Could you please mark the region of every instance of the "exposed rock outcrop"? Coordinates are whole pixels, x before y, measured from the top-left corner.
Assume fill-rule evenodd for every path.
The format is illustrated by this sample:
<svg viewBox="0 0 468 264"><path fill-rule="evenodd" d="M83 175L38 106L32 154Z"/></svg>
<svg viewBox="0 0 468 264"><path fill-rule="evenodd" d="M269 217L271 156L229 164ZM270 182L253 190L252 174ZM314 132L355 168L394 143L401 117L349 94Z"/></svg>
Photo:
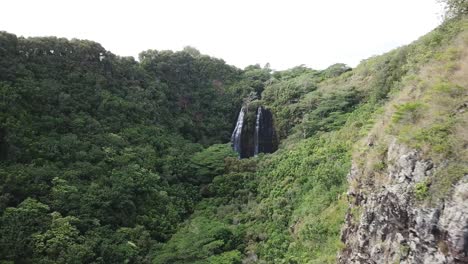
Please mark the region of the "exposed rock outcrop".
<svg viewBox="0 0 468 264"><path fill-rule="evenodd" d="M417 200L414 194L416 185L424 181L438 170L431 160L424 160L419 152L399 143L394 139L389 146L385 162L386 168L383 174L389 184L381 185L374 185L369 181L363 180L359 167L354 163L347 179L359 184L349 188L348 197L350 205L342 232L342 240L346 246L339 255L339 263L468 263L468 174L453 187L453 191L447 198L436 205L428 205Z"/></svg>
<svg viewBox="0 0 468 264"><path fill-rule="evenodd" d="M256 117L256 121L254 137L254 155L258 155L260 153L270 153L274 152L277 148L277 143L276 132L273 123L273 116L270 110L266 109L261 105L257 110Z"/></svg>

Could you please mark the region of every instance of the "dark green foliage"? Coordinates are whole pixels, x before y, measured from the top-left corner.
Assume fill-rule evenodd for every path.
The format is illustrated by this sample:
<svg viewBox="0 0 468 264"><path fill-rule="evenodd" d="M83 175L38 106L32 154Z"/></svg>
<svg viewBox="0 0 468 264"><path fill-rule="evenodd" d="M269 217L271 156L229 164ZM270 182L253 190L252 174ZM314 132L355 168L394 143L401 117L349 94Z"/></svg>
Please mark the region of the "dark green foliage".
<svg viewBox="0 0 468 264"><path fill-rule="evenodd" d="M272 155L262 155L256 158L238 160L234 158L226 159L226 174L215 177L209 187L210 197L202 200L198 205L192 217L168 242L155 252L154 263L215 263L223 256L234 254L232 249L245 253L253 251L258 258L267 263L306 263L314 259L319 263L333 263L336 252L339 248L339 236L346 209L345 202L339 198L345 189L345 179L350 167L351 146L358 137L362 128L356 125L368 119L374 109L369 105L363 105L350 114L348 121L341 130L334 129L335 133L317 135L295 144L293 149L288 151L282 150ZM212 244L216 231L207 227L218 227L221 223L234 234L239 234L228 240L237 245L235 249L221 247L227 241L214 243L219 246L216 253L194 249L195 246L200 249Z"/></svg>
<svg viewBox="0 0 468 264"><path fill-rule="evenodd" d="M0 218L0 254L3 260L10 260L15 262L27 262L31 261L35 243L33 237L35 233L47 230L51 222L51 218L49 214L49 208L48 206L33 199L28 198L16 207L17 208L11 207L4 209Z"/></svg>
<svg viewBox="0 0 468 264"><path fill-rule="evenodd" d="M233 201L242 203L243 202L248 202L247 198L251 195L256 193L256 188L257 184L252 173L244 172L240 173L231 173L223 175L220 177L215 177L213 183L208 187L213 196L217 198L217 202L221 202L221 201L225 204Z"/></svg>
<svg viewBox="0 0 468 264"><path fill-rule="evenodd" d="M352 70L352 68L342 63L338 63L328 67L328 68L324 70L323 75L327 78L337 77L344 73Z"/></svg>
<svg viewBox="0 0 468 264"><path fill-rule="evenodd" d="M174 127L186 138L206 144L220 143L228 138L235 114L233 109L239 106L241 98L232 93L228 87L241 78L241 71L232 66L228 66L224 61L197 53L191 48L179 52L150 50L140 53L141 67L149 74L155 76L161 81L165 98L164 103L170 111L171 119L167 120Z"/></svg>
<svg viewBox="0 0 468 264"><path fill-rule="evenodd" d="M215 176L221 175L225 173L225 158L230 157L237 157L237 155L229 144L220 144L216 145L213 145L206 149L193 155L190 161L187 174L192 176L189 180L195 183L210 183Z"/></svg>
<svg viewBox="0 0 468 264"><path fill-rule="evenodd" d="M91 258L92 256L92 249L84 245L83 244L84 237L79 235L79 231L73 223L79 220L71 216L63 217L57 212L51 213L52 221L48 230L44 232L33 234L34 246L34 254L37 259L39 259L39 263L81 263Z"/></svg>
<svg viewBox="0 0 468 264"><path fill-rule="evenodd" d="M304 137L310 136L318 130L329 131L328 126L333 126L333 124L328 125L328 123L336 121L335 127L343 124L346 117L341 115L352 110L353 107L360 101L359 94L354 90L349 90L339 91L330 94L316 91L320 83L328 78L337 77L352 69L343 64L335 64L322 71L317 71L301 66L282 72L276 72L272 75L275 77L266 87L262 97L263 101L272 109L276 117L276 125L280 137L285 138L292 133L296 125L303 123L314 125L307 132L304 126L301 128Z"/></svg>
<svg viewBox="0 0 468 264"><path fill-rule="evenodd" d="M203 152L203 144L228 142L235 113L242 100L230 86L241 78L244 72L215 59L188 49L176 53L151 51L143 52L141 64L130 58L117 57L94 42L53 38L18 38L11 34L0 32L0 209L2 235L0 261L11 261L27 263L76 263L93 262L100 263L149 262L149 251L156 241L166 241L175 231L181 221L191 214L200 197L199 183L207 183L216 175L224 173L224 158L233 154L227 145L214 146Z"/></svg>
<svg viewBox="0 0 468 264"><path fill-rule="evenodd" d="M211 197L203 199L197 206L195 213L169 241L157 248L153 254L153 263L241 263L246 241L245 224L248 220L246 214L240 210L250 199L255 197L257 187L256 174L255 173L257 161L252 159L238 160L235 156L226 158L225 174L216 176L211 184L206 188Z"/></svg>
<svg viewBox="0 0 468 264"><path fill-rule="evenodd" d="M455 56L432 52L461 32L460 25L447 22L438 29L414 44L368 60L353 70L341 63L319 71L300 66L284 71L273 72L266 66L253 65L240 70L188 46L179 52L150 50L140 53L140 62L114 55L95 42L54 38L23 38L0 31L0 263L254 263L334 263L340 246L340 230L346 210L345 192L353 145L368 133L378 108L420 64L438 56ZM227 143L242 101L250 107L246 120L254 121L256 108L260 105L272 110L276 128L283 144L276 153L240 160ZM421 200L443 197L466 172L466 166L454 164L414 190ZM414 144L429 145L437 153L451 152L454 117L413 134ZM393 124L409 125L419 117L423 104L412 102L397 106ZM462 96L460 87L442 83L436 90L454 98ZM254 126L245 128L253 133Z"/></svg>
<svg viewBox="0 0 468 264"><path fill-rule="evenodd" d="M256 95L261 96L265 86L265 82L267 82L271 77L270 72L272 71L267 67L261 68L258 64L256 65L252 65L245 68L244 72L242 80L244 81L239 84L244 85L248 85L250 91L251 89Z"/></svg>
<svg viewBox="0 0 468 264"><path fill-rule="evenodd" d="M22 206L22 201L33 198L44 204L43 219L35 228L24 232L17 249L7 239L3 242L10 253L2 255L2 260L47 263L79 263L88 262L111 263L149 263L241 263L248 241L257 241L262 258L269 260L285 255L288 225L293 217L293 205L299 205L302 193L296 185L305 180L294 167L299 166L314 186L314 195L323 200L323 209L336 200L336 194L343 184L345 165L337 172L335 162L325 167L325 156L338 155L336 161L345 164L346 150L325 149L320 140L308 147L325 153L309 166L301 157L284 153L272 160L262 154L258 159L239 160L228 144L206 145L227 142L243 98L254 111L262 103L271 107L283 137L290 135L297 124L308 136L340 128L361 99L360 93L351 89L324 93L317 91L318 84L327 79L339 76L350 69L340 63L322 71L317 71L300 66L287 71L272 73L268 67L250 66L242 71L188 48L180 52L147 51L140 54L141 64L130 58L117 57L94 42L51 38L22 39L2 32L2 40L8 48L3 51L10 64L1 65L4 69L0 84L1 158L0 175L2 222L8 231L23 227L14 224L10 214ZM325 226L321 232L324 236L336 236L336 230ZM278 187L284 179L295 183L287 188ZM186 226L178 226L196 210ZM247 118L253 120L256 116L251 114ZM311 238L319 231L312 231ZM59 250L59 244L67 244Z"/></svg>
<svg viewBox="0 0 468 264"><path fill-rule="evenodd" d="M374 102L378 102L384 99L386 99L390 91L390 89L396 85L406 73L408 69L406 66L409 49L407 46L402 48L398 49L391 52L386 56L378 60L374 66L372 74L370 100Z"/></svg>

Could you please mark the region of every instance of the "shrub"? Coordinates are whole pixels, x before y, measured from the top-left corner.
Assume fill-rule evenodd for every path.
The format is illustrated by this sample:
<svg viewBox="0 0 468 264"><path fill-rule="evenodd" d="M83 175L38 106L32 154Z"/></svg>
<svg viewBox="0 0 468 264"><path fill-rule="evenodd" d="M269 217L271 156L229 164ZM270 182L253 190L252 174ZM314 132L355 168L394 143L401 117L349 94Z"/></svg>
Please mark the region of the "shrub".
<svg viewBox="0 0 468 264"><path fill-rule="evenodd" d="M417 121L421 114L422 109L424 105L422 103L418 102L410 102L395 106L396 110L391 120L395 123L413 123Z"/></svg>
<svg viewBox="0 0 468 264"><path fill-rule="evenodd" d="M468 14L468 2L465 0L438 0L441 2L445 4L446 18L449 18Z"/></svg>
<svg viewBox="0 0 468 264"><path fill-rule="evenodd" d="M209 183L215 176L223 174L225 171L225 158L230 157L236 157L237 155L228 144L217 144L212 146L202 151L197 153L191 158L189 167L190 173L194 176L191 180L195 183Z"/></svg>
<svg viewBox="0 0 468 264"><path fill-rule="evenodd" d="M462 87L462 86L451 83L450 82L440 81L433 86L434 91L437 93L442 94L446 94L454 98L461 96L463 96L466 92L465 88Z"/></svg>
<svg viewBox="0 0 468 264"><path fill-rule="evenodd" d="M449 155L451 151L452 146L451 133L452 135L453 120L449 119L445 123L435 124L428 128L424 128L415 133L414 138L416 142L416 146L421 147L424 145L428 146L430 150L434 152L434 153Z"/></svg>
<svg viewBox="0 0 468 264"><path fill-rule="evenodd" d="M429 186L429 182L427 181L424 181L417 183L414 188L414 193L417 200L423 200L428 196Z"/></svg>
<svg viewBox="0 0 468 264"><path fill-rule="evenodd" d="M449 194L452 189L454 184L456 184L463 176L468 174L468 166L461 162L452 162L451 164L435 173L432 182L431 187L430 185L431 202L437 202L439 199L444 198Z"/></svg>

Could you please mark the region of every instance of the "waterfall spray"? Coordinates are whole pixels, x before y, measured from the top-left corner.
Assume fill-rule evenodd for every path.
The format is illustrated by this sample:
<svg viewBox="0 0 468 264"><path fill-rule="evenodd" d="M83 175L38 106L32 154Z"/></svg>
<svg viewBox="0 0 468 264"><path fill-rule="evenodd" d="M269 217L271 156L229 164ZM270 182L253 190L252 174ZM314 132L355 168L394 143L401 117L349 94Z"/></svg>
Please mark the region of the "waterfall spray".
<svg viewBox="0 0 468 264"><path fill-rule="evenodd" d="M236 151L240 156L241 150L241 142L242 132L244 121L245 111L246 113L245 107L242 107L239 113L239 114L236 125L231 137L231 140L234 151Z"/></svg>
<svg viewBox="0 0 468 264"><path fill-rule="evenodd" d="M263 107L259 106L257 110L256 120L254 138L254 156L257 156L259 152L260 129L260 124L262 117Z"/></svg>

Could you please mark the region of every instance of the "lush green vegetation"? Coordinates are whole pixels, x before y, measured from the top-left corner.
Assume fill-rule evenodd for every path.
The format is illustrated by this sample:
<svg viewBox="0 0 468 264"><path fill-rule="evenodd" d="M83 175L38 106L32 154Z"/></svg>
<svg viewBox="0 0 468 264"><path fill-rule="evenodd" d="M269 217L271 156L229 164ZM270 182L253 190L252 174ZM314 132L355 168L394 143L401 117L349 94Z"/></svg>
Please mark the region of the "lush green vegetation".
<svg viewBox="0 0 468 264"><path fill-rule="evenodd" d="M157 242L165 242L177 229L179 223L191 214L200 197L199 185L207 182L224 167L224 157L233 154L227 145L216 145L204 150L209 144L227 142L235 115L241 101L242 87L229 87L248 73L227 65L223 61L184 50L180 53L149 51L141 53L141 64L130 58L118 58L94 42L51 38L20 38L2 31L0 35L1 50L0 81L0 151L1 155L0 178L0 230L0 258L18 263L25 262L81 263L90 261L111 263L146 262L151 248ZM56 248L64 242L69 248ZM211 153L222 157L217 159Z"/></svg>
<svg viewBox="0 0 468 264"><path fill-rule="evenodd" d="M90 41L49 38L20 38L2 31L0 36L0 262L13 263L333 263L341 244L339 236L346 209L346 175L350 170L353 153L361 155L356 161L369 166L367 173L375 177L385 167L382 157L386 150L381 143L372 149L361 149L355 145L375 127L422 151L435 160L450 160L452 164L429 181L418 184L414 191L419 200L441 198L466 171L466 151L460 147L466 115L453 112L466 95L465 76L455 78L466 38L466 18L449 22L412 44L364 61L354 70L340 63L319 71L300 66L286 71L275 71L255 65L240 70L188 47L179 52L150 50L140 53L140 61L116 56ZM263 105L272 110L282 144L276 153L240 160L227 143L238 111L243 100L252 106ZM443 77L435 80L425 77L434 72ZM388 112L389 123L379 127ZM435 65L425 73L423 65ZM384 141L381 135L376 135L376 141Z"/></svg>
<svg viewBox="0 0 468 264"><path fill-rule="evenodd" d="M223 263L213 259L213 255L217 257L234 256L228 263L238 263L242 260L246 263L334 263L341 244L339 238L341 225L347 208L344 194L346 189L346 175L350 170L352 154L357 152L356 162L369 163L368 175L377 179L387 165L383 163L387 145L380 141L379 135L375 135L375 142L366 142L376 147L363 150L357 142L368 135L388 133L396 135L411 146L423 150L429 143L434 151L445 151L442 159L452 159L454 149L438 145L463 142L462 138L453 141L445 139L454 137L453 129L457 126L463 127L460 116L456 122L447 118L445 123L438 123L442 117L446 118L463 99L466 89L464 85L436 85L435 93L447 93L446 97L430 93L420 93L442 101L436 103L417 96L403 99L419 79L425 76L426 65L437 65L436 76L441 76L447 62L460 62L460 57L453 55L457 46L455 39L463 38L466 20L458 20L446 24L412 44L365 61L351 71L341 66L342 71L331 76L324 71L317 71L301 67L282 72L274 72L264 87L260 102L270 107L275 113L277 126L283 139L282 148L275 153L248 160L227 160L226 174L215 177L208 189L212 191L197 205L194 213L181 230L155 252L154 263ZM416 185L415 195L418 200L428 199L430 192L442 198L466 170L461 163L466 154L459 148L457 161L434 177L433 182L421 182ZM207 231L212 225L227 229L230 235L221 241L217 235L217 230ZM216 250L205 252L188 246L193 237L197 237L197 248L211 248L216 243ZM438 105L443 105L446 111L434 115ZM421 133L404 133L405 126ZM207 230L202 237L194 230ZM387 126L386 109L391 112ZM443 63L441 69L438 62L442 59ZM359 212L355 212L355 217L359 217ZM426 125L434 128L428 130ZM405 139L408 134L413 137Z"/></svg>
<svg viewBox="0 0 468 264"><path fill-rule="evenodd" d="M424 158L432 161L438 168L434 175L417 183L414 189L415 198L422 203L437 204L449 194L453 187L468 171L466 150L461 146L466 146L467 142L465 128L468 121L465 109L466 104L468 80L466 76L466 47L468 43L468 24L466 18L451 20L411 45L402 48L408 51L405 67L405 73L389 92L390 98L383 112L380 123L370 134L376 147L360 150L356 156L369 181L373 181L376 186L385 185L385 178L379 176L379 168L386 167L382 162L385 158L386 149L382 146L388 146L393 138L397 138L400 142L420 151Z"/></svg>

